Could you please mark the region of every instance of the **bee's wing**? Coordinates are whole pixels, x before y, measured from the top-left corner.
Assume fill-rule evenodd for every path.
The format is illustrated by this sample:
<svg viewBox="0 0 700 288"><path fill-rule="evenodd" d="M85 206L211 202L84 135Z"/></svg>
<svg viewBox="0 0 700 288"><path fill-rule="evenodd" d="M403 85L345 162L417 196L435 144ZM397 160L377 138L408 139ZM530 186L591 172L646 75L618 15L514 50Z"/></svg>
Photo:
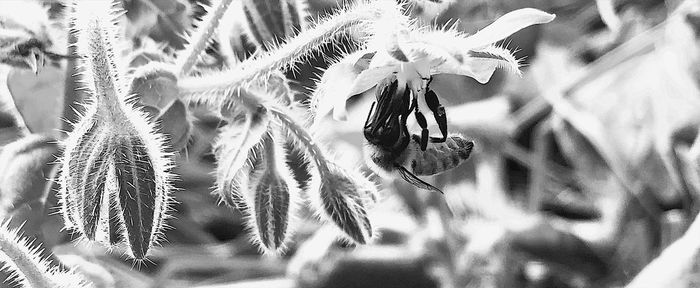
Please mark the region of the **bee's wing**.
<svg viewBox="0 0 700 288"><path fill-rule="evenodd" d="M405 168L397 164L395 167L399 173L402 179L416 187L425 190L438 192L444 194L441 190L424 181L420 179Z"/></svg>

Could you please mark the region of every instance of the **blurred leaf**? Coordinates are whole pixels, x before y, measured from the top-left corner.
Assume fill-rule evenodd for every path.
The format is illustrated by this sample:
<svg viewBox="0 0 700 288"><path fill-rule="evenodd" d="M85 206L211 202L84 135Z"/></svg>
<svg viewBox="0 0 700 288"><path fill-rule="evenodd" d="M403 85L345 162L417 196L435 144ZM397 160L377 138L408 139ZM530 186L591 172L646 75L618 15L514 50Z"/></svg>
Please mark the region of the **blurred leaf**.
<svg viewBox="0 0 700 288"><path fill-rule="evenodd" d="M187 110L185 104L179 100L175 100L167 107L161 113L158 117L158 120L160 124L159 129L167 138L170 143L170 145L174 151L179 151L185 148L188 142L190 135L191 126L187 118Z"/></svg>
<svg viewBox="0 0 700 288"><path fill-rule="evenodd" d="M9 219L9 227L20 229L24 235L34 238L36 242L41 243L44 249L40 253L45 257L51 258L55 257L50 252L55 243L54 239L58 232L43 230L43 225L48 222L49 212L47 201L52 188L50 179L56 176L55 162L58 151L58 143L55 138L36 134L32 134L2 147L0 154L0 218ZM1 274L0 281L4 278L5 274Z"/></svg>
<svg viewBox="0 0 700 288"><path fill-rule="evenodd" d="M681 35L693 34L682 31L688 27L672 25L673 21L662 29L656 29L620 47L590 66L584 75L574 82L573 89L566 95L548 92L544 96L554 107L557 113L590 141L609 166L632 192L636 193L639 187L647 187L662 202L671 202L679 197L681 188L670 166L671 140L675 132L686 127L697 127L700 123L700 115L694 112L700 109L699 91L690 71L697 58L686 59L677 46L679 42L688 44ZM540 87L552 87L551 78L540 77ZM687 46L683 49L691 49L698 46Z"/></svg>
<svg viewBox="0 0 700 288"><path fill-rule="evenodd" d="M82 276L90 281L93 286L90 287L101 288L111 288L116 287L116 281L109 271L101 266L88 260L76 255L64 255L59 257L62 263L74 269Z"/></svg>
<svg viewBox="0 0 700 288"><path fill-rule="evenodd" d="M163 109L177 99L178 91L177 82L177 78L173 70L173 66L165 63L152 61L145 65L135 68L129 88L129 95L138 95L138 100L141 104L155 107Z"/></svg>
<svg viewBox="0 0 700 288"><path fill-rule="evenodd" d="M133 39L139 38L142 36L148 36L159 42L164 42L176 49L183 49L185 44L187 43L184 37L185 33L190 27L192 23L191 15L193 9L188 1L184 0L123 0L124 6L129 24L127 27L127 35Z"/></svg>
<svg viewBox="0 0 700 288"><path fill-rule="evenodd" d="M63 107L62 103L63 99L65 68L47 65L36 74L30 70L18 69L14 69L10 71L7 80L7 84L18 110L22 116L29 130L34 133L55 133L60 127L60 117Z"/></svg>
<svg viewBox="0 0 700 288"><path fill-rule="evenodd" d="M22 138L3 147L0 153L0 215L7 215L20 208L24 205L29 205L36 201L43 203L45 200L45 187L58 151L58 144L56 139L42 135L34 134L26 137Z"/></svg>
<svg viewBox="0 0 700 288"><path fill-rule="evenodd" d="M684 236L665 249L660 255L638 274L626 288L660 287L677 288L685 288L698 287L700 284L700 271L698 268L698 258L700 254L700 218L696 218L693 223Z"/></svg>

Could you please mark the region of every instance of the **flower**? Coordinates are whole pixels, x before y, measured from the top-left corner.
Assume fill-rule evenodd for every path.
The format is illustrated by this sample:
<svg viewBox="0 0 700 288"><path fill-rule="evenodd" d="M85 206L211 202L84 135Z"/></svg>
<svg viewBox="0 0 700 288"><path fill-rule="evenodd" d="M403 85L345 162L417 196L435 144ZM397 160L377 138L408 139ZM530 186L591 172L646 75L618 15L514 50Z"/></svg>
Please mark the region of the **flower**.
<svg viewBox="0 0 700 288"><path fill-rule="evenodd" d="M419 107L426 107L424 97L418 97L425 94L428 82L432 75L441 74L453 74L471 77L481 83L488 82L496 68L505 68L519 74L519 63L507 49L493 44L530 25L549 23L556 16L530 7L510 12L475 34L468 36L455 30L454 26L443 29L416 27L414 23L393 18L378 22L374 36L368 43L367 48L347 55L329 68L319 82L318 89L312 102L316 122L331 111L336 120L345 120L347 114L345 106L348 98L369 90L386 78L396 74L400 83L407 83L418 101Z"/></svg>

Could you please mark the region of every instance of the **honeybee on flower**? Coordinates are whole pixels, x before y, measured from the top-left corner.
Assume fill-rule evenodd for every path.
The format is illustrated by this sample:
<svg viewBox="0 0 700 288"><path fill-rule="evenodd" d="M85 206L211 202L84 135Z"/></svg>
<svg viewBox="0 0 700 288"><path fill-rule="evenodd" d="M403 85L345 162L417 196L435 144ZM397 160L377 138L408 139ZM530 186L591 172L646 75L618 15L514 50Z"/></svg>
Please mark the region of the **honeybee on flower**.
<svg viewBox="0 0 700 288"><path fill-rule="evenodd" d="M467 36L456 30L455 26L439 29L428 27L419 27L403 15L390 17L376 23L373 38L369 40L365 49L347 55L329 68L321 79L312 103L315 123L332 110L335 120L347 119L346 100L376 87L376 101L372 104L364 126L367 163L378 175L391 178L395 171L405 180L419 188L440 191L414 175L432 175L444 172L459 165L469 157L473 144L460 135L449 134L445 109L440 103L439 96L430 87L432 76L439 74L455 74L473 78L482 84L488 82L496 69L501 68L519 74L519 62L508 50L495 43L528 26L547 23L555 19L554 15L533 8L526 8L507 13L477 33ZM430 111L442 134L438 137L430 136L425 111ZM421 128L420 134L412 134L405 125L411 113Z"/></svg>

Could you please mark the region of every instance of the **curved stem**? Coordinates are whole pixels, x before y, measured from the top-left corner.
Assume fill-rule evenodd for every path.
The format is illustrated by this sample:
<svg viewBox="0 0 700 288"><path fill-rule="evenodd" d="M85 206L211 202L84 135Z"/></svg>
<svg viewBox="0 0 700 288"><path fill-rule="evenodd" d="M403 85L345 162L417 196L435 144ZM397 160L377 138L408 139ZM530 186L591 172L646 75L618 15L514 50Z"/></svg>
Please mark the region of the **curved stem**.
<svg viewBox="0 0 700 288"><path fill-rule="evenodd" d="M322 177L329 169L323 150L314 141L310 134L297 122L284 112L275 107L269 107L268 109L271 115L298 141L302 144L314 162Z"/></svg>
<svg viewBox="0 0 700 288"><path fill-rule="evenodd" d="M78 104L82 102L89 97L85 89L80 89L79 76L77 76L80 72L79 64L80 60L79 57L72 57L66 60L66 67L64 83L65 83L64 90L63 107L61 131L64 133L61 137L73 130L73 124L78 122L80 114L77 109L81 108ZM76 45L77 39L77 35L69 31L75 31L75 21L68 21L67 43L68 45L68 55L73 56L78 55ZM67 13L74 14L74 4L65 9L72 9Z"/></svg>
<svg viewBox="0 0 700 288"><path fill-rule="evenodd" d="M205 80L200 77L194 77L181 79L178 84L181 92L180 96L191 100L211 103L217 105L223 103L230 96L225 92L242 86L268 74L272 71L292 67L299 61L317 51L322 45L330 42L338 37L353 29L358 28L364 33L369 29L368 25L385 13L400 13L396 3L389 1L378 1L372 2L362 1L361 3L350 9L341 12L316 25L314 28L304 31L284 44L261 55L244 62L230 70L208 75Z"/></svg>
<svg viewBox="0 0 700 288"><path fill-rule="evenodd" d="M31 287L56 287L59 283L54 282L51 278L51 274L47 271L48 267L41 259L36 249L29 248L27 239L17 235L16 231L9 230L8 226L9 222L5 222L0 229L0 253L4 255L3 260L16 269L18 273L26 282Z"/></svg>

